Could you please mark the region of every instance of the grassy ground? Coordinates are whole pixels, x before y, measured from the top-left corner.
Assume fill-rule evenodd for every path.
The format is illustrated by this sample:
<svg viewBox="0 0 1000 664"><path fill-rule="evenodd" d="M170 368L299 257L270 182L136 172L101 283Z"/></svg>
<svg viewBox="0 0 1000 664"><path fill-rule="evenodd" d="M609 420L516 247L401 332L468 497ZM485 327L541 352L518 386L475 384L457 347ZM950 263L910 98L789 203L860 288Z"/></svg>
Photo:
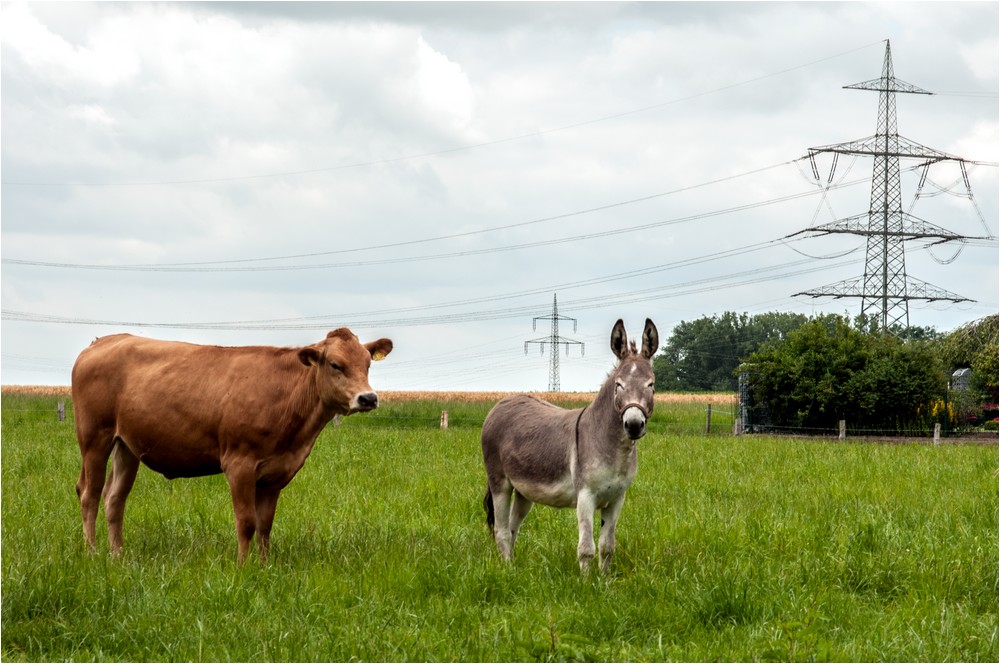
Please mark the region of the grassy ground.
<svg viewBox="0 0 1000 664"><path fill-rule="evenodd" d="M707 661L998 661L998 459L996 446L879 445L697 434L704 408L658 404L650 434L640 442L640 474L629 492L618 531L618 549L611 574L581 578L575 561L576 529L574 512L536 507L524 522L513 565L503 565L487 532L481 502L485 487L477 429L489 405L423 402L400 403L328 428L279 503L269 564L235 565L236 541L226 483L222 477L170 481L143 469L127 508L124 557L111 561L103 539L97 556L84 553L75 485L80 459L71 422L56 422L54 398L3 396L2 444L2 656L3 660L174 661L446 661L602 660ZM451 429L437 428L441 408L449 409Z"/></svg>

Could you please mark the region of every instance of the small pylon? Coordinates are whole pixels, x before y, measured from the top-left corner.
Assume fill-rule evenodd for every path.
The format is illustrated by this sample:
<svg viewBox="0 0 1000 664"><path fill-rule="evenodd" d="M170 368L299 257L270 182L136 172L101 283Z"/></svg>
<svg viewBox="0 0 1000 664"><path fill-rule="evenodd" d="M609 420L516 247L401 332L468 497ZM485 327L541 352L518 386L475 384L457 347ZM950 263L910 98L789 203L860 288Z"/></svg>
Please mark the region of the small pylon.
<svg viewBox="0 0 1000 664"><path fill-rule="evenodd" d="M529 344L539 344L541 353L544 354L546 344L549 344L551 356L549 376L549 392L561 392L560 376L559 346L564 345L568 357L571 344L580 346L582 355L584 351L584 343L574 340L561 337L559 333L559 320L573 321L574 333L577 329L577 321L573 318L562 316L558 313L557 297L554 293L552 315L533 318L533 330L536 330L537 320L551 320L551 331L549 336L531 340L525 341L525 354L527 354Z"/></svg>

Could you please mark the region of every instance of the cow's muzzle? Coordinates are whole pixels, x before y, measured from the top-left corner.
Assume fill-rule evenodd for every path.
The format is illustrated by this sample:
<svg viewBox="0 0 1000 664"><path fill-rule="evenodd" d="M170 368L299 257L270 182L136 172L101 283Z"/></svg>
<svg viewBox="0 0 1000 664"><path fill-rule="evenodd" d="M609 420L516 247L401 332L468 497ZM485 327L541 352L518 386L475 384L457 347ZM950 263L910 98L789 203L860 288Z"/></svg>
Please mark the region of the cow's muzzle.
<svg viewBox="0 0 1000 664"><path fill-rule="evenodd" d="M377 394L373 392L359 393L354 399L354 403L352 405L352 410L358 412L365 412L373 410L377 408L379 403Z"/></svg>

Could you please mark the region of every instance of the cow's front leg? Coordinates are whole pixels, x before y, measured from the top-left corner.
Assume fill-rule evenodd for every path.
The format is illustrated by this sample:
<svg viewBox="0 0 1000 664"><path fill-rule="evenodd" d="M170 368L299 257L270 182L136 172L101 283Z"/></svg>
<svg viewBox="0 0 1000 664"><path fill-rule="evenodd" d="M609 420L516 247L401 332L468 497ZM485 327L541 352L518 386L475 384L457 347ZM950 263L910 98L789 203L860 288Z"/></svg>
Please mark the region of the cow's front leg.
<svg viewBox="0 0 1000 664"><path fill-rule="evenodd" d="M255 532L257 520L256 513L256 479L254 469L243 464L235 464L224 469L231 491L238 542L238 564L243 565L249 550L250 544Z"/></svg>
<svg viewBox="0 0 1000 664"><path fill-rule="evenodd" d="M255 511L257 544L262 562L266 561L269 553L270 539L270 534L275 514L277 501L282 487L258 484L256 491Z"/></svg>
<svg viewBox="0 0 1000 664"><path fill-rule="evenodd" d="M595 548L593 536L593 523L595 508L595 502L593 494L586 487L579 491L577 498L577 515L579 532L578 555L578 560L581 570L585 575L589 570L589 566L595 555Z"/></svg>

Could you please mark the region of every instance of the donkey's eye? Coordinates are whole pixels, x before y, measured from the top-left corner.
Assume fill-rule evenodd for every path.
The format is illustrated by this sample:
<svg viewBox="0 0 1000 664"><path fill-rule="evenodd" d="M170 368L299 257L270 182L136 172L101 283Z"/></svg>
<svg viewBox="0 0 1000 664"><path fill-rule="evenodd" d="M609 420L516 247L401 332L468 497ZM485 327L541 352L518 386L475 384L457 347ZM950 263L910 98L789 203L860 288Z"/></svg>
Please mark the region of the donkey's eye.
<svg viewBox="0 0 1000 664"><path fill-rule="evenodd" d="M623 383L617 382L616 385L616 390L619 391L624 390L624 386Z"/></svg>
<svg viewBox="0 0 1000 664"><path fill-rule="evenodd" d="M651 390L654 389L654 383L652 382L646 386L646 390L647 389Z"/></svg>

